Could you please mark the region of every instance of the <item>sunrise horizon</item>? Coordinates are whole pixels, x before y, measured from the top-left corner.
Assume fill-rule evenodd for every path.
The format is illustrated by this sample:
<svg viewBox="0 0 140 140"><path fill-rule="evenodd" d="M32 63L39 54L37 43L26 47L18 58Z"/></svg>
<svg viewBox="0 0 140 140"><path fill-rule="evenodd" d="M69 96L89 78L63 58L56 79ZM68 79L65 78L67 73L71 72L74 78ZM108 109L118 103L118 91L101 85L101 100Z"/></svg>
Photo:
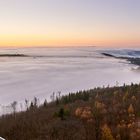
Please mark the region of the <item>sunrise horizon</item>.
<svg viewBox="0 0 140 140"><path fill-rule="evenodd" d="M140 140L140 0L0 0L0 140Z"/></svg>
<svg viewBox="0 0 140 140"><path fill-rule="evenodd" d="M97 46L120 47L140 47L140 30L139 23L140 25L139 11L140 13L139 6L140 2L136 0L134 1L128 0L127 2L121 1L114 2L110 0L101 2L97 0L86 0L75 1L73 0L69 1L59 0L60 1L54 0L43 0L40 2L36 0L24 1L20 0L16 0L12 1L9 0L5 1L1 1L0 10L1 23L0 30L0 47L13 47L42 46L58 46L56 47L64 46Z"/></svg>

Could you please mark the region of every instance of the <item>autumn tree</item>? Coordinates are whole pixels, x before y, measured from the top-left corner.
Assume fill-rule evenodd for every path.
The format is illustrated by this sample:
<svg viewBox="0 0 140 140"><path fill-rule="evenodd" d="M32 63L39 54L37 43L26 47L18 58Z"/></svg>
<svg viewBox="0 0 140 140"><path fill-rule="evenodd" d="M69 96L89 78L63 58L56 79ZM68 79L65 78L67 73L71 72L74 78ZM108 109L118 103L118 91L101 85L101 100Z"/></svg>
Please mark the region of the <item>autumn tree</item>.
<svg viewBox="0 0 140 140"><path fill-rule="evenodd" d="M102 129L102 135L101 140L116 140L113 138L110 128L106 125L108 124L105 124Z"/></svg>
<svg viewBox="0 0 140 140"><path fill-rule="evenodd" d="M133 114L134 113L134 109L132 104L130 104L130 106L128 108L128 112L129 114Z"/></svg>

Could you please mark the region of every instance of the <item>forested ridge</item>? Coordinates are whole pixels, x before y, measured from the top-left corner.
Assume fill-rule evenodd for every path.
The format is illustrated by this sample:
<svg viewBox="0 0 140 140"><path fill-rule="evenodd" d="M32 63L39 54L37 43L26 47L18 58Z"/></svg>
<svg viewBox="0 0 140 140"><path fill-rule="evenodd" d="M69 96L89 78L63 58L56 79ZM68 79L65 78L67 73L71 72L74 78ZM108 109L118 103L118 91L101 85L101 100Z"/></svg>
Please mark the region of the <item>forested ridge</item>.
<svg viewBox="0 0 140 140"><path fill-rule="evenodd" d="M47 100L44 99L44 103L40 105L37 101L36 98L26 107L26 111L18 112L17 113L15 109L12 114L0 116L0 136L4 137L7 140L140 140L140 84L133 84L129 85L124 85L120 87L109 87L97 88L89 90L84 91L80 91L76 93L70 93L62 97L60 92L56 97L54 93L51 97L52 102L47 103Z"/></svg>

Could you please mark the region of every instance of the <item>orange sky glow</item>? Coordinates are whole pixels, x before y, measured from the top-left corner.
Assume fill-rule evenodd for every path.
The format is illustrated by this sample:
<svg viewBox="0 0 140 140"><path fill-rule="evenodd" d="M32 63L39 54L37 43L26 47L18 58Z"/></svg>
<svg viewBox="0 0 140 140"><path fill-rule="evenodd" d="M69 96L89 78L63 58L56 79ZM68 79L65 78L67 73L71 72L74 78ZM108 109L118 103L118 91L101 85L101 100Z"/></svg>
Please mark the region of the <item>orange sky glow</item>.
<svg viewBox="0 0 140 140"><path fill-rule="evenodd" d="M19 47L52 46L89 46L128 47L140 47L140 15L139 17L140 9L140 2L136 0L132 1L131 0L125 1L120 0L116 1L109 0L100 2L99 0L58 0L44 0L40 1L36 0L12 0L14 1L9 0L1 2L0 7L0 17L1 21L0 30L0 47Z"/></svg>

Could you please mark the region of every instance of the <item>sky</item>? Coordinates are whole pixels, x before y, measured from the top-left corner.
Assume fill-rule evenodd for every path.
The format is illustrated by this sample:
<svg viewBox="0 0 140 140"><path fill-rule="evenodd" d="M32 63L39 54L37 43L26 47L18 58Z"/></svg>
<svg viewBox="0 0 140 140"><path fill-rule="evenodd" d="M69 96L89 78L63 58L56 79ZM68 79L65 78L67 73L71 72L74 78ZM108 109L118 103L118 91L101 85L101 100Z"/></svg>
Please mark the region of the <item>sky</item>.
<svg viewBox="0 0 140 140"><path fill-rule="evenodd" d="M140 0L0 0L0 47L11 46L72 46L100 46L131 47L140 47Z"/></svg>

